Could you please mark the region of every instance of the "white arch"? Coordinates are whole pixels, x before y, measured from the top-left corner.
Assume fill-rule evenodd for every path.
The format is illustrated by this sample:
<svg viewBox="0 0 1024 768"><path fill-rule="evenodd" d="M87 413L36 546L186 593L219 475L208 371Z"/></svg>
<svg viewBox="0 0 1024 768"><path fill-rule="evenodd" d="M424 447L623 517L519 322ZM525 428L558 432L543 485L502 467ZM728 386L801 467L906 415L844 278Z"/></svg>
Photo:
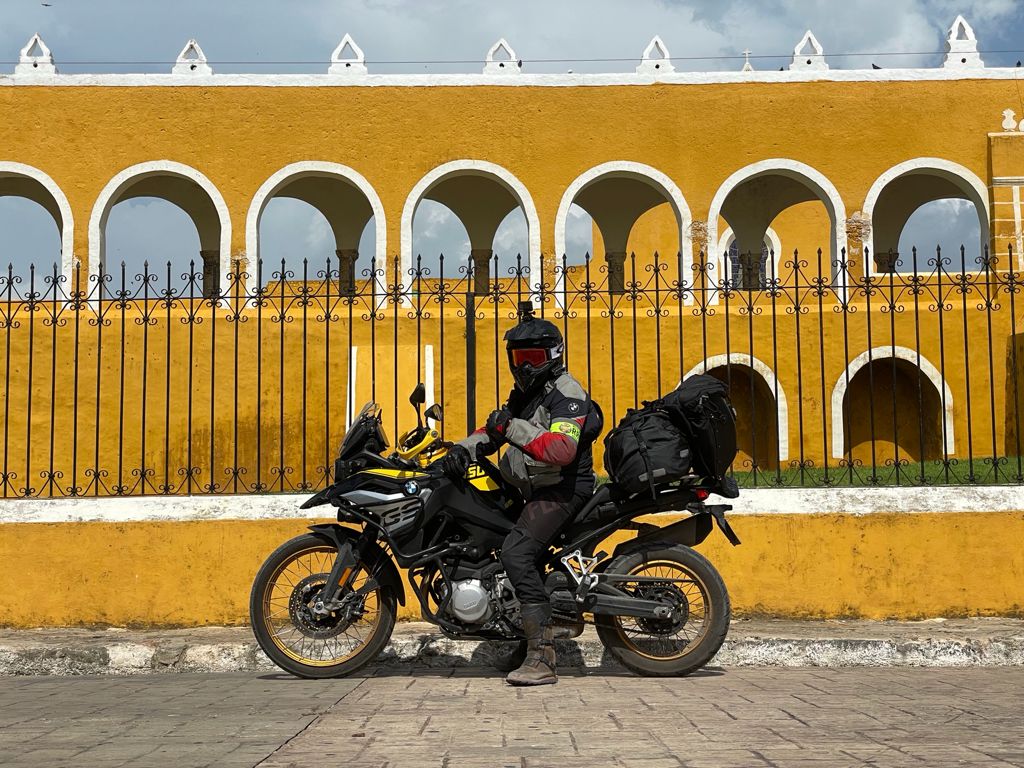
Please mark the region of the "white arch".
<svg viewBox="0 0 1024 768"><path fill-rule="evenodd" d="M832 392L831 401L832 449L833 458L842 458L846 455L844 450L845 436L845 420L843 416L844 401L849 383L860 370L871 362L894 358L910 362L922 372L944 399L943 429L945 451L946 455L953 455L955 446L954 438L953 397L950 388L938 369L926 358L914 350L906 347L879 346L860 354L851 362L840 376Z"/></svg>
<svg viewBox="0 0 1024 768"><path fill-rule="evenodd" d="M246 220L246 254L248 259L254 263L259 256L259 222L268 200L289 183L295 179L307 176L327 176L339 178L352 184L365 196L372 210L375 228L375 258L377 266L386 267L386 224L384 208L376 191L364 176L350 167L338 163L323 161L299 161L283 167L268 178L255 193L248 209Z"/></svg>
<svg viewBox="0 0 1024 768"><path fill-rule="evenodd" d="M692 218L690 209L678 186L664 173L648 165L631 161L610 161L592 168L579 175L568 187L563 194L556 214L554 235L555 245L555 258L561 258L566 252L566 224L570 207L582 190L602 177L618 175L644 179L658 188L673 208L679 225L680 251L682 255L680 281L686 280L692 272L691 224ZM564 276L559 275L556 284L556 300L561 301L560 295ZM687 293L686 303L692 303L692 294Z"/></svg>
<svg viewBox="0 0 1024 768"><path fill-rule="evenodd" d="M711 356L689 370L683 379L698 373L705 373L712 369L729 365L747 367L759 375L777 399L777 426L778 458L780 462L789 458L788 409L788 402L783 388L772 369L765 363L757 358L745 353L730 353Z"/></svg>
<svg viewBox="0 0 1024 768"><path fill-rule="evenodd" d="M783 256L781 240L776 231L770 227L766 231L766 237L770 243L773 259L775 274L777 280L780 276L780 264ZM731 245L734 238L734 234L731 227L726 227L719 240L718 253L726 253Z"/></svg>
<svg viewBox="0 0 1024 768"><path fill-rule="evenodd" d="M74 224L71 206L62 190L48 174L32 166L18 162L0 161L0 177L11 176L30 178L43 186L53 199L61 215L60 227L61 231L61 265L62 273L68 280L69 290L74 290L73 279L73 272L76 262L74 254Z"/></svg>
<svg viewBox="0 0 1024 768"><path fill-rule="evenodd" d="M98 277L101 260L105 260L105 229L112 201L133 184L142 179L153 176L168 175L184 178L195 182L208 196L216 210L220 226L219 248L220 256L220 285L223 292L230 283L231 261L231 221L228 208L219 190L205 175L190 166L169 159L139 163L123 170L112 178L101 191L94 204L89 223L89 278Z"/></svg>
<svg viewBox="0 0 1024 768"><path fill-rule="evenodd" d="M812 167L802 162L784 158L772 158L748 165L729 176L716 192L709 209L707 224L707 244L719 243L718 222L722 207L729 194L743 182L765 175L780 175L789 177L805 183L816 193L828 209L834 231L832 260L836 260L847 246L845 205L836 188L829 179ZM835 276L837 292L844 298L847 278L843 271ZM719 251L712 255L710 263L714 265L716 276L722 273L722 253ZM718 303L718 291L709 294L709 303Z"/></svg>
<svg viewBox="0 0 1024 768"><path fill-rule="evenodd" d="M446 163L431 170L417 182L408 195L403 208L400 233L400 267L404 280L412 266L413 258L413 219L419 203L434 186L450 175L470 172L491 177L502 183L519 203L527 219L531 287L536 287L541 281L542 268L540 226L539 219L532 197L523 183L509 171L498 165L487 161L466 159L461 159Z"/></svg>
<svg viewBox="0 0 1024 768"><path fill-rule="evenodd" d="M989 243L990 223L991 219L988 198L988 189L985 183L969 169L962 165L945 159L932 157L921 157L905 161L894 166L881 174L871 186L863 204L862 214L868 225L868 231L865 244L870 250L870 254L875 254L874 241L873 215L879 197L886 186L899 177L919 171L927 172L945 179L960 187L975 206L979 220L980 239L983 248ZM874 258L865 259L865 274L874 274ZM962 189L965 183L969 189Z"/></svg>

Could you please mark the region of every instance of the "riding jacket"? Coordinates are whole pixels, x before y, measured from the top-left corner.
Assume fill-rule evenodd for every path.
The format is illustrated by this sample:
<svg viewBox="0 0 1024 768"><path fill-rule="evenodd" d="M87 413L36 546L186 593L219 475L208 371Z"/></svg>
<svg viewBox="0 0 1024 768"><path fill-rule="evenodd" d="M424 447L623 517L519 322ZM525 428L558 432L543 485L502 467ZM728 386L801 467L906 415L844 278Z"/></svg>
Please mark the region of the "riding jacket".
<svg viewBox="0 0 1024 768"><path fill-rule="evenodd" d="M506 408L514 415L503 432L508 444L499 464L503 477L521 491L528 500L536 489L563 485L573 488L583 483L592 487L595 481L591 445L602 429L603 419L599 407L591 401L583 387L567 372L563 370L543 384L536 394L524 394L516 387L511 391ZM461 442L474 455L479 445L487 453L492 453L497 449L482 427Z"/></svg>

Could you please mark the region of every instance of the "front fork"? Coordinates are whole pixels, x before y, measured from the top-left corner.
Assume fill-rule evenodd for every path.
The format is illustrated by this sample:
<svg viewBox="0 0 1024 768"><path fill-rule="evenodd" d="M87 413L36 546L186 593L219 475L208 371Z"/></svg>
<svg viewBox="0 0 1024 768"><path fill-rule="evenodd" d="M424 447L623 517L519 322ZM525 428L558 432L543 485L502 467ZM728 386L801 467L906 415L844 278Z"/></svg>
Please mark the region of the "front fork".
<svg viewBox="0 0 1024 768"><path fill-rule="evenodd" d="M345 598L338 600L339 596L351 582L361 559L357 556L367 538L366 530L355 540L355 547L349 537L341 535L341 529L334 525L313 525L311 529L330 538L337 548L337 556L324 586L314 599L311 608L313 613L320 616L328 615L345 607ZM366 593L376 588L376 582L371 578L359 592Z"/></svg>

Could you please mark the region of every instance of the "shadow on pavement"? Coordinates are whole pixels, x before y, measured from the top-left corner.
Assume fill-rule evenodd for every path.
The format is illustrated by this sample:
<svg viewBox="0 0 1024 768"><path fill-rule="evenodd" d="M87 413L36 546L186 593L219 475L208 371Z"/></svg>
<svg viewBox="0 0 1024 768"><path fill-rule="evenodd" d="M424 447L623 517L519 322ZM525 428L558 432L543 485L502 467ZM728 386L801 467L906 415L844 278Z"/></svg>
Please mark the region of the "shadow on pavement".
<svg viewBox="0 0 1024 768"><path fill-rule="evenodd" d="M482 641L476 645L468 660L464 655L446 654L426 645L415 662L383 654L375 661L351 677L357 678L390 677L442 677L503 678L506 673L517 666L522 655L517 657L518 642ZM558 657L558 673L560 677L599 677L622 678L641 677L623 667L604 649L599 659L585 658L579 644L573 640L558 640L556 644ZM726 671L720 667L706 667L688 676L694 678L722 676ZM261 675L262 680L298 680L284 672Z"/></svg>

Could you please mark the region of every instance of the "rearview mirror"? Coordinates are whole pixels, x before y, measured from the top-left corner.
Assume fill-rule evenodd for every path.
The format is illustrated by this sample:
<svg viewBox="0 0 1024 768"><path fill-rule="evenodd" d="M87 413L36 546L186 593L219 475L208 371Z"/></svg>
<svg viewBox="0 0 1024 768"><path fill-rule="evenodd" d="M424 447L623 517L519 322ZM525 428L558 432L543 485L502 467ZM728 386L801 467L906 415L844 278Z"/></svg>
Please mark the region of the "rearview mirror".
<svg viewBox="0 0 1024 768"><path fill-rule="evenodd" d="M428 419L437 422L442 421L442 409L440 405L435 403L426 410L424 415Z"/></svg>
<svg viewBox="0 0 1024 768"><path fill-rule="evenodd" d="M422 405L426 400L425 385L422 382L417 384L409 398L410 403L415 407Z"/></svg>

